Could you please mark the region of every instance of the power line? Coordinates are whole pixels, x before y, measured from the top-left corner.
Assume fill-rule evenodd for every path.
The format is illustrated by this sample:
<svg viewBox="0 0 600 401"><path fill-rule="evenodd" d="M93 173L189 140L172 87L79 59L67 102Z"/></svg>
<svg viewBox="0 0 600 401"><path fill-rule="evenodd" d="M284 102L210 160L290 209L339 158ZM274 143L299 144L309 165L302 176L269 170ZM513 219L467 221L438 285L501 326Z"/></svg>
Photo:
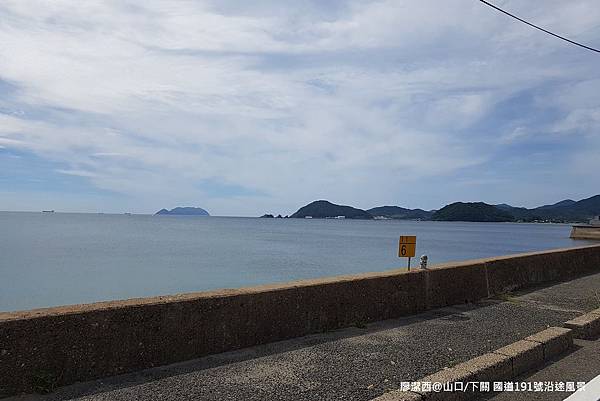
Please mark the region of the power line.
<svg viewBox="0 0 600 401"><path fill-rule="evenodd" d="M532 27L542 31L548 34L568 42L570 43L595 52L600 53L600 50L587 46L564 37L549 31L525 20L514 15L494 5L484 0L478 0L481 2L511 17Z"/></svg>

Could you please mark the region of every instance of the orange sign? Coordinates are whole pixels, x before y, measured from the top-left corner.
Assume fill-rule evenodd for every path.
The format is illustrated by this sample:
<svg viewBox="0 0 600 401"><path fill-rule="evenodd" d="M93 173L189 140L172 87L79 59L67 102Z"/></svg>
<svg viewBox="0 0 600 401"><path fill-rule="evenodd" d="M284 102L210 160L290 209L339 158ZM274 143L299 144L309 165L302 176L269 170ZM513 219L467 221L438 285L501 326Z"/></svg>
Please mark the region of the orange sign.
<svg viewBox="0 0 600 401"><path fill-rule="evenodd" d="M416 249L416 236L400 236L399 242L398 257L414 257Z"/></svg>

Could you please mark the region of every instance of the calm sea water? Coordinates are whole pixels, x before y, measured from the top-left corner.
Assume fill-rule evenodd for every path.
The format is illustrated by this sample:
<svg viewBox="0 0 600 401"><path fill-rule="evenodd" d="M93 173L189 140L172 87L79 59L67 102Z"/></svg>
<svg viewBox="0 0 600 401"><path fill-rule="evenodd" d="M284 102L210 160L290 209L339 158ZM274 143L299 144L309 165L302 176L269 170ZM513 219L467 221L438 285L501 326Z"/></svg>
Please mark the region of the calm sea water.
<svg viewBox="0 0 600 401"><path fill-rule="evenodd" d="M570 226L549 224L469 223L432 222L277 219L127 215L0 212L0 312L69 304L235 287L360 272L388 270L406 265L406 260L397 258L397 243L399 234L418 235L417 255L427 254L432 263L501 255L527 251L584 245L590 242L569 240Z"/></svg>

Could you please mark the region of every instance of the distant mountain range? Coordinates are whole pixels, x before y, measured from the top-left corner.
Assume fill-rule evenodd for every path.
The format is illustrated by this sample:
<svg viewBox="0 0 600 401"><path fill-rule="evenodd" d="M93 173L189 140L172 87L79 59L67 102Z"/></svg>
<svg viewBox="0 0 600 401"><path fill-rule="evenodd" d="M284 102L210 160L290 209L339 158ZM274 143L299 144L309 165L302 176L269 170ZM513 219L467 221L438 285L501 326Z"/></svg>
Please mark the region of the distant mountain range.
<svg viewBox="0 0 600 401"><path fill-rule="evenodd" d="M209 213L205 210L201 208L197 207L177 207L170 210L162 209L155 213L155 215L175 215L196 216L209 216Z"/></svg>
<svg viewBox="0 0 600 401"><path fill-rule="evenodd" d="M342 217L352 219L370 219L374 218L416 220L457 221L494 222L520 221L525 222L586 222L595 216L600 215L600 194L578 201L568 199L549 205L545 205L531 209L503 204L492 205L481 202L458 202L447 205L438 210L409 209L396 206L382 206L364 210L349 206L337 205L325 200L315 201L301 208L289 217L296 218L331 218Z"/></svg>
<svg viewBox="0 0 600 401"><path fill-rule="evenodd" d="M290 216L292 218L333 218L362 219L366 220L377 219L421 220L450 221L497 222L517 221L522 222L587 222L595 216L600 215L600 194L577 201L569 199L552 204L540 206L532 209L512 206L504 203L494 205L481 202L456 202L447 205L438 210L409 209L398 206L380 206L365 210L350 206L334 204L326 200L320 200L309 203ZM210 216L207 211L198 207L177 207L170 210L162 209L155 214L159 215ZM264 214L263 218L273 218L272 214Z"/></svg>
<svg viewBox="0 0 600 401"><path fill-rule="evenodd" d="M502 204L496 206L513 216L515 220L528 221L576 222L586 222L595 216L600 215L600 195L596 195L579 201L569 199L558 202L554 204L541 206L536 208L530 209Z"/></svg>

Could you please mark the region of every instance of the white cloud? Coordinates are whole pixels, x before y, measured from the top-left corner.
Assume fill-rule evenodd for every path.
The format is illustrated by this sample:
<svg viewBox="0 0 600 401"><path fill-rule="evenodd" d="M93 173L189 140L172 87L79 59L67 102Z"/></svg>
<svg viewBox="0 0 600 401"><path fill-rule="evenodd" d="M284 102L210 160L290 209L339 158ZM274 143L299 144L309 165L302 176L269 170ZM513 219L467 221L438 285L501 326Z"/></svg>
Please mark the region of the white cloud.
<svg viewBox="0 0 600 401"><path fill-rule="evenodd" d="M556 84L561 92L555 99L539 98L535 106L541 110L560 109L565 117L549 131L597 129L597 111L583 99L597 100L600 78L595 58L471 1L391 1L349 2L330 10L325 5L262 3L254 5L216 2L43 2L14 0L0 4L0 78L17 88L14 93L0 96L0 109L26 110L19 115L0 114L0 146L16 148L68 166L59 172L84 177L99 188L142 198L154 197L157 203L144 207L157 208L160 202L189 202L193 199L219 213L256 213L284 207L289 211L306 200L327 197L348 203L403 203L402 193L389 187L423 183L434 177L454 177L465 169L484 165L496 156L493 146L513 144L531 130L527 116L499 140L479 126L505 102L525 91ZM582 41L600 40L600 12L592 1L509 2L504 6ZM206 179L256 191L261 196L220 197L201 186Z"/></svg>

